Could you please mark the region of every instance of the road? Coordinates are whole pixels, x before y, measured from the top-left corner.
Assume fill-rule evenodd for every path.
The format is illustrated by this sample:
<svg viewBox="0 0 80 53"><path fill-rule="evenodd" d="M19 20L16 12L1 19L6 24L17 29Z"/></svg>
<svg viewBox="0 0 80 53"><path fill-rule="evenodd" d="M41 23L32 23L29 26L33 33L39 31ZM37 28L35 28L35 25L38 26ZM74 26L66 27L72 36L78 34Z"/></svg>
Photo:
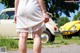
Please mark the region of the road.
<svg viewBox="0 0 80 53"><path fill-rule="evenodd" d="M44 47L46 48L42 48L42 53L80 53L80 45L72 44L70 45L66 45L58 47L48 48ZM16 51L9 51L6 53L19 53L17 49ZM32 49L28 49L28 53L33 53L33 50Z"/></svg>

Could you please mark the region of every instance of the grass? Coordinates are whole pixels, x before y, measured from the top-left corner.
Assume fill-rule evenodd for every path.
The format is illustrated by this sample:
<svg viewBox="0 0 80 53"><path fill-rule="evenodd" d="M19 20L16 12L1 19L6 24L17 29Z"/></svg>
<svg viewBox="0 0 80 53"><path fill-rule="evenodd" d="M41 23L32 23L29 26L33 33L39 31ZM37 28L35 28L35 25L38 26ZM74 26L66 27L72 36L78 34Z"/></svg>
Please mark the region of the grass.
<svg viewBox="0 0 80 53"><path fill-rule="evenodd" d="M59 43L60 45L64 45L75 44L80 45L80 41L79 37L72 37L72 39L64 39L61 37L56 37L56 41L55 39L54 43Z"/></svg>
<svg viewBox="0 0 80 53"><path fill-rule="evenodd" d="M49 43L51 42L44 44L43 43L43 47L59 47L63 45L67 45L74 44L80 45L80 41L79 37L72 37L72 39L63 39L61 35L60 37L56 37L54 42Z"/></svg>
<svg viewBox="0 0 80 53"><path fill-rule="evenodd" d="M76 44L80 45L80 41L79 37L72 37L72 39L64 39L60 36L61 37L56 37L54 42L49 42L45 44L42 44L42 47L61 47L59 46L63 45ZM2 37L0 39L0 47L4 47L4 45L7 49L8 50L14 50L18 49L18 40L11 39L7 39ZM27 45L28 48L32 48L33 46L33 40L28 40Z"/></svg>
<svg viewBox="0 0 80 53"><path fill-rule="evenodd" d="M17 40L9 39L0 39L0 47L4 47L4 46L9 50L17 49L18 47L17 43L18 45L18 41Z"/></svg>

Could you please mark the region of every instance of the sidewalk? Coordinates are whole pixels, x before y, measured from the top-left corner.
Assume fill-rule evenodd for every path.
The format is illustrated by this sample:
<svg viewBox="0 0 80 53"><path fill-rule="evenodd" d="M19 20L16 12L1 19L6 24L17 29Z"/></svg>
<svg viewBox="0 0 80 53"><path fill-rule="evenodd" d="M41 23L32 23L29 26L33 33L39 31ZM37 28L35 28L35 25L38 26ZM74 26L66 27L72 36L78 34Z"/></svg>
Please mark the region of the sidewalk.
<svg viewBox="0 0 80 53"><path fill-rule="evenodd" d="M68 45L59 47L51 48L42 48L42 53L80 53L80 45L72 44L73 45ZM8 53L19 53L18 50L16 51L8 51ZM32 49L28 49L28 53L33 53Z"/></svg>

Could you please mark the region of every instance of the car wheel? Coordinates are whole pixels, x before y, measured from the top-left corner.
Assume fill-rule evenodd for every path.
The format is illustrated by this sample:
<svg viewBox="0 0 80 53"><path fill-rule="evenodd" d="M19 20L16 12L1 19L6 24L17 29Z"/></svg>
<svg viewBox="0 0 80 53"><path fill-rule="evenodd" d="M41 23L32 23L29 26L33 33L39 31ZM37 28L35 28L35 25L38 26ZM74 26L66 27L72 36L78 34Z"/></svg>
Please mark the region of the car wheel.
<svg viewBox="0 0 80 53"><path fill-rule="evenodd" d="M41 35L42 44L43 43L51 42L55 40L55 36L54 36L48 31L44 31Z"/></svg>
<svg viewBox="0 0 80 53"><path fill-rule="evenodd" d="M63 35L63 39L66 39L67 38L66 35Z"/></svg>
<svg viewBox="0 0 80 53"><path fill-rule="evenodd" d="M71 39L72 37L72 35L70 35L69 34L68 39Z"/></svg>
<svg viewBox="0 0 80 53"><path fill-rule="evenodd" d="M63 35L63 39L71 39L72 37L72 35Z"/></svg>
<svg viewBox="0 0 80 53"><path fill-rule="evenodd" d="M79 34L79 40L80 38L80 30L78 34Z"/></svg>

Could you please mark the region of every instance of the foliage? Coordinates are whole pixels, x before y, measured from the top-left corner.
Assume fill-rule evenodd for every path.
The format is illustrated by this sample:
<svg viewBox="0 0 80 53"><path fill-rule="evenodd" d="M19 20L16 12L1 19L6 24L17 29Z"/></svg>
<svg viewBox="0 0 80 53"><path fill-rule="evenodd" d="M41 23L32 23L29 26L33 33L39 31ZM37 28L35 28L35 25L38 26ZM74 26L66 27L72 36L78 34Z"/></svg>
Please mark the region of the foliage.
<svg viewBox="0 0 80 53"><path fill-rule="evenodd" d="M59 27L66 23L67 22L71 21L66 17L60 17L57 22L57 23Z"/></svg>
<svg viewBox="0 0 80 53"><path fill-rule="evenodd" d="M14 0L1 0L0 3L4 4L7 8L12 7L14 7Z"/></svg>
<svg viewBox="0 0 80 53"><path fill-rule="evenodd" d="M80 11L75 15L74 16L73 20L78 20L76 19L80 18Z"/></svg>
<svg viewBox="0 0 80 53"><path fill-rule="evenodd" d="M63 2L66 0L45 0L46 8L47 6L47 11L53 14L54 18L52 19L56 19L60 17L59 16L63 13L68 16L70 16L70 14L68 13L73 12L74 14L75 10L78 10L79 9L79 5L76 3L71 3L67 2L69 3ZM57 16L54 16L55 15Z"/></svg>
<svg viewBox="0 0 80 53"><path fill-rule="evenodd" d="M45 5L47 8L47 10L50 14L51 12L54 17L52 18L53 20L59 18L59 16L63 13L67 15L68 16L70 16L69 12L76 12L74 11L79 9L79 5L75 3L67 3L63 2L66 0L43 0L45 1ZM6 7L14 7L14 0L1 0L1 2L3 5L4 3Z"/></svg>

